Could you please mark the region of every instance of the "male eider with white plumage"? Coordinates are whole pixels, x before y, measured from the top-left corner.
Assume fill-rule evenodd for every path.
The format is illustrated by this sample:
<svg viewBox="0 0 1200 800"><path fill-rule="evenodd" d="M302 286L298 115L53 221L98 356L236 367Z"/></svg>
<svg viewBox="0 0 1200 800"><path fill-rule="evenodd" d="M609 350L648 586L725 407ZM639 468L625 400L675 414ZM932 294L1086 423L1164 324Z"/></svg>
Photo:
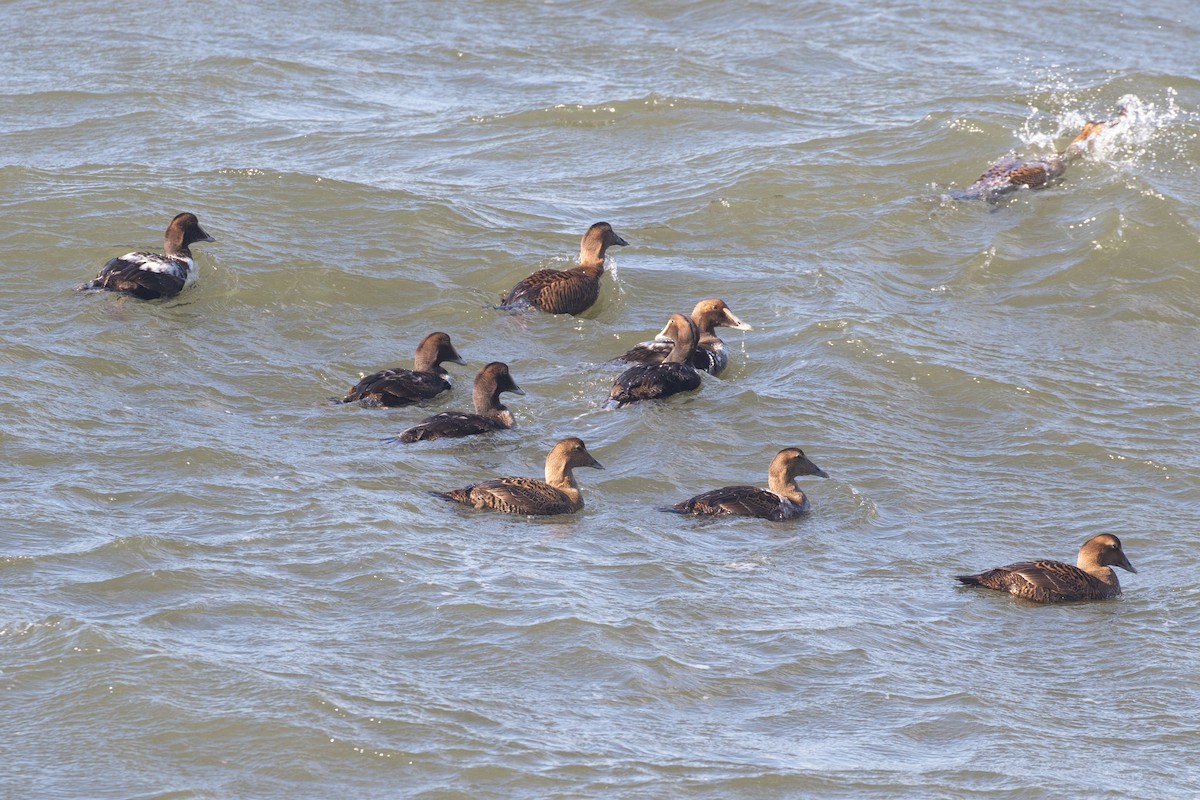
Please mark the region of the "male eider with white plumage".
<svg viewBox="0 0 1200 800"><path fill-rule="evenodd" d="M511 309L530 307L551 313L576 314L584 312L597 301L600 291L600 280L604 270L606 252L609 246L626 246L627 242L615 232L608 222L597 222L590 226L581 239L579 265L566 270L544 269L532 273L503 295L498 308Z"/></svg>
<svg viewBox="0 0 1200 800"><path fill-rule="evenodd" d="M792 519L805 513L811 508L807 497L796 485L795 478L804 475L828 477L826 473L807 458L800 448L790 447L782 450L774 457L769 466L767 490L747 485L728 486L706 492L661 510L684 514L708 516L746 516L776 521Z"/></svg>
<svg viewBox="0 0 1200 800"><path fill-rule="evenodd" d="M576 467L604 468L587 450L584 442L576 437L569 437L558 442L546 457L544 480L522 477L506 477L490 480L448 492L431 492L434 496L481 509L527 515L553 515L579 512L584 505L581 493L572 471Z"/></svg>
<svg viewBox="0 0 1200 800"><path fill-rule="evenodd" d="M695 324L699 334L696 348L690 360L691 366L717 376L727 366L728 356L723 342L715 333L715 327L722 326L745 331L752 330L751 326L737 318L722 299L712 298L698 302L691 314L691 319ZM673 344L665 327L654 340L639 343L622 355L610 361L618 363L662 363L670 353Z"/></svg>
<svg viewBox="0 0 1200 800"><path fill-rule="evenodd" d="M645 400L664 398L681 392L697 390L701 384L701 378L690 362L695 351L698 335L695 323L681 314L673 314L663 332L673 341L671 350L661 364L637 364L624 371L617 379L610 391L610 395L603 408L615 408Z"/></svg>
<svg viewBox="0 0 1200 800"><path fill-rule="evenodd" d="M1120 539L1113 534L1100 534L1087 540L1080 549L1075 566L1055 560L1040 560L1016 563L972 575L960 575L955 578L964 585L986 588L1009 593L1017 597L1036 602L1047 603L1108 599L1121 594L1121 588L1117 576L1111 567L1117 566L1132 573L1137 572L1124 553Z"/></svg>
<svg viewBox="0 0 1200 800"><path fill-rule="evenodd" d="M414 360L414 369L398 368L384 370L365 376L341 398L335 398L335 402L346 403L357 402L370 407L397 407L430 399L451 388L450 375L441 365L445 362L461 364L466 363L453 347L449 335L443 332L434 332L425 337L418 346Z"/></svg>
<svg viewBox="0 0 1200 800"><path fill-rule="evenodd" d="M499 395L505 391L520 395L526 394L515 382L510 373L508 365L502 362L491 362L481 369L474 381L473 392L474 414L462 412L443 412L429 417L395 437L396 441L407 443L422 441L431 441L441 438L458 438L512 428L514 415L500 402Z"/></svg>
<svg viewBox="0 0 1200 800"><path fill-rule="evenodd" d="M103 266L95 279L78 287L78 290L103 290L121 292L146 300L173 297L196 282L199 273L188 245L198 242L212 242L216 240L200 227L197 216L191 213L180 213L171 220L164 237L164 253L132 252L112 259Z"/></svg>

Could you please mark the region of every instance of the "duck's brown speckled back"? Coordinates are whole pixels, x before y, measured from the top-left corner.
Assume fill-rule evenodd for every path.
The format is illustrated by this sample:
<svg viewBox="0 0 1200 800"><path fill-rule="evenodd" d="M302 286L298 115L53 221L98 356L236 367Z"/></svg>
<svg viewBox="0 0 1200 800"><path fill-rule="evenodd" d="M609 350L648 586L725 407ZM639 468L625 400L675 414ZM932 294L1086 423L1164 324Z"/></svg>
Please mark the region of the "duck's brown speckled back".
<svg viewBox="0 0 1200 800"><path fill-rule="evenodd" d="M1046 603L1109 599L1121 593L1119 581L1110 566L1118 566L1130 572L1136 572L1124 553L1119 538L1111 534L1101 534L1090 539L1081 547L1076 566L1053 560L1040 560L1019 562L972 575L960 575L955 578L965 585L982 587L1004 592L1030 601Z"/></svg>
<svg viewBox="0 0 1200 800"><path fill-rule="evenodd" d="M1067 147L1057 153L1041 157L1021 158L1013 155L1007 156L997 161L970 186L964 190L953 192L952 196L956 199L966 200L982 198L993 202L1008 193L1024 187L1040 189L1064 173L1069 163L1083 154L1093 139L1103 131L1120 122L1126 114L1126 109L1122 108L1117 118L1104 121L1087 121L1079 133Z"/></svg>
<svg viewBox="0 0 1200 800"><path fill-rule="evenodd" d="M588 451L583 441L576 437L570 437L557 443L547 456L544 480L524 477L506 477L490 480L448 492L433 492L434 496L474 507L507 513L531 515L549 515L574 513L583 508L583 499L572 473L574 467L604 468Z"/></svg>
<svg viewBox="0 0 1200 800"><path fill-rule="evenodd" d="M624 246L628 243L617 234L608 222L597 222L582 236L579 266L565 270L543 269L530 275L518 283L501 297L500 308L532 307L551 313L579 314L591 307L599 299L601 277L603 273L605 254L610 245Z"/></svg>

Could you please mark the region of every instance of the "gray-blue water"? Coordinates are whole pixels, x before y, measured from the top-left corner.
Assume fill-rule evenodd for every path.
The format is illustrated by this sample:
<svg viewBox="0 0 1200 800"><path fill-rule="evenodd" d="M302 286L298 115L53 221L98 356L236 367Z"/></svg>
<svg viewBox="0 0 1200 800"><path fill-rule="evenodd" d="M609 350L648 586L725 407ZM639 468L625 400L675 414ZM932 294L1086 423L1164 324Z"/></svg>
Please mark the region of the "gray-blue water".
<svg viewBox="0 0 1200 800"><path fill-rule="evenodd" d="M7 798L989 798L1198 796L1200 460L1196 456L1200 310L1198 25L1192 3L1121 4L800 2L517 3L2 3L0 11L0 570L0 796ZM732 366L693 394L646 407L599 409L619 369L603 363L705 297L721 297L754 331L724 331ZM1102 530L1119 534L1138 574L1120 573L1125 595L1109 602L1043 608L954 585L953 575L1035 557L1072 561L1081 542ZM587 507L575 517L528 520L455 508L426 494L505 474L538 476L550 445L579 435L607 469L578 471ZM195 246L201 282L176 300L153 302L71 291L116 254L158 249L168 219L190 210L218 241ZM579 317L510 316L486 307L533 269L570 266L584 228L605 219L631 244L614 249L598 305ZM685 519L655 509L723 484L764 483L772 455L799 445L831 478L801 480L814 511L798 523ZM422 407L382 410L328 404L367 371L410 364L418 340L447 330L468 365L450 365L456 388ZM1128 118L1052 186L989 205L947 199L1007 152L1045 154L1125 104ZM382 441L434 411L468 408L471 376L487 361L506 360L527 396L511 397L515 429L480 439L403 445Z"/></svg>

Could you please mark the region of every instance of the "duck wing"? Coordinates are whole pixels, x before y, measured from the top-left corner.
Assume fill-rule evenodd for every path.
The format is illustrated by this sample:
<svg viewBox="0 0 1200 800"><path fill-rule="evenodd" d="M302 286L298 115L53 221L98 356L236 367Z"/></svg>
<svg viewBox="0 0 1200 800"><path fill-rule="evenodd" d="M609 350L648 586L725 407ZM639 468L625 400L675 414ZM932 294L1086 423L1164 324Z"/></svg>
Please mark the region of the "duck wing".
<svg viewBox="0 0 1200 800"><path fill-rule="evenodd" d="M396 439L401 442L432 441L444 437L448 438L463 437L504 429L507 427L494 419L471 413L461 412L444 412L432 416L399 434Z"/></svg>
<svg viewBox="0 0 1200 800"><path fill-rule="evenodd" d="M661 364L639 364L629 368L619 376L611 390L608 404L624 405L644 400L662 398L678 393L698 389L701 383L700 375L688 364L670 363Z"/></svg>
<svg viewBox="0 0 1200 800"><path fill-rule="evenodd" d="M157 254L142 252L134 252L110 260L101 269L97 277L79 288L84 289L97 289L122 292L134 295L140 299L157 299L176 295L184 288L189 266L176 260Z"/></svg>
<svg viewBox="0 0 1200 800"><path fill-rule="evenodd" d="M1009 184L1028 186L1032 188L1042 188L1050 179L1060 176L1064 170L1061 166L1049 161L1031 161L1022 164L1008 173L1008 180Z"/></svg>
<svg viewBox="0 0 1200 800"><path fill-rule="evenodd" d="M1085 572L1072 565L1052 560L1039 560L1011 564L974 575L957 577L963 584L983 587L1007 592L1013 595L1038 602L1060 602L1095 598L1105 596L1097 592L1096 581Z"/></svg>
<svg viewBox="0 0 1200 800"><path fill-rule="evenodd" d="M550 313L576 314L588 309L599 297L599 281L576 269L564 270L544 269L533 273L517 284L502 296L500 306L506 308L530 305Z"/></svg>
<svg viewBox="0 0 1200 800"><path fill-rule="evenodd" d="M398 368L374 373L363 378L343 396L340 402L347 403L358 401L365 404L392 407L410 404L429 399L450 388L450 383L436 374Z"/></svg>
<svg viewBox="0 0 1200 800"><path fill-rule="evenodd" d="M620 356L610 359L609 363L626 363L659 364L667 357L673 346L673 341L654 340L637 344Z"/></svg>
<svg viewBox="0 0 1200 800"><path fill-rule="evenodd" d="M538 479L517 477L507 477L486 481L469 487L467 503L477 508L487 508L508 513L546 515L569 513L576 510L563 492Z"/></svg>
<svg viewBox="0 0 1200 800"><path fill-rule="evenodd" d="M769 491L748 485L738 485L720 488L706 492L674 505L671 509L680 513L721 516L734 515L776 520L783 519L796 514L785 514L784 505L779 496Z"/></svg>

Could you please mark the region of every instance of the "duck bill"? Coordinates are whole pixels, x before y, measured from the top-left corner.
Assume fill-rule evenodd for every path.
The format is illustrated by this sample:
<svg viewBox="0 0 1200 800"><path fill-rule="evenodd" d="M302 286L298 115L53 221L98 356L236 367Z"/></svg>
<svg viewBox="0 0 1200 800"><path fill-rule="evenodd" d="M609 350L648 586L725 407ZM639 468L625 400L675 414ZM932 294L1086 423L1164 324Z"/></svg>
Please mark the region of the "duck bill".
<svg viewBox="0 0 1200 800"><path fill-rule="evenodd" d="M526 395L526 392L514 383L511 388L504 390L522 396Z"/></svg>
<svg viewBox="0 0 1200 800"><path fill-rule="evenodd" d="M753 330L752 326L742 321L726 308L726 321L727 326L733 329L746 331Z"/></svg>
<svg viewBox="0 0 1200 800"><path fill-rule="evenodd" d="M1137 571L1131 564L1126 556L1122 552L1121 556L1121 560L1113 564L1122 568L1132 573L1137 573Z"/></svg>
<svg viewBox="0 0 1200 800"><path fill-rule="evenodd" d="M628 246L628 242L614 232L613 238L612 245L624 246Z"/></svg>
<svg viewBox="0 0 1200 800"><path fill-rule="evenodd" d="M803 460L796 463L795 472L796 476L803 475L807 475L828 478L828 474L809 459L805 458Z"/></svg>
<svg viewBox="0 0 1200 800"><path fill-rule="evenodd" d="M593 457L590 457L590 462L586 466L594 468L601 470L605 469L603 465L597 460Z"/></svg>
<svg viewBox="0 0 1200 800"><path fill-rule="evenodd" d="M199 241L214 242L217 240L201 228L197 228L198 233L199 233L203 236Z"/></svg>

